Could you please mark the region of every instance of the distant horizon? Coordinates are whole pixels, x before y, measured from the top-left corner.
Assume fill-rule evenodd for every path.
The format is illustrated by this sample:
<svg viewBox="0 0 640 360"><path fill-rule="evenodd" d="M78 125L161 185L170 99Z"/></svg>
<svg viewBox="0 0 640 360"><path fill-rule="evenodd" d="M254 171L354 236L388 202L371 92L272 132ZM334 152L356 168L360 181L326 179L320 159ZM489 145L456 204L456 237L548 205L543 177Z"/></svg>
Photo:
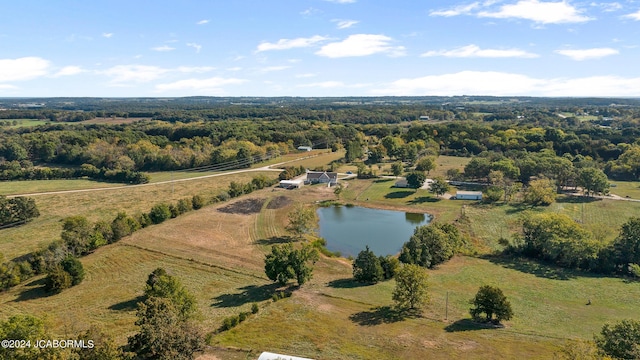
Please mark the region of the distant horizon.
<svg viewBox="0 0 640 360"><path fill-rule="evenodd" d="M0 97L23 98L82 97L122 98L143 97L166 98L197 96L247 97L365 97L388 96L454 96L458 94L486 94L492 96L640 98L640 2L628 0L612 2L570 0L467 0L418 2L409 0L388 1L376 0L244 0L229 2L191 2L164 0L151 4L118 0L103 2L62 0L53 2L28 0L4 4L0 19L3 25L0 31Z"/></svg>

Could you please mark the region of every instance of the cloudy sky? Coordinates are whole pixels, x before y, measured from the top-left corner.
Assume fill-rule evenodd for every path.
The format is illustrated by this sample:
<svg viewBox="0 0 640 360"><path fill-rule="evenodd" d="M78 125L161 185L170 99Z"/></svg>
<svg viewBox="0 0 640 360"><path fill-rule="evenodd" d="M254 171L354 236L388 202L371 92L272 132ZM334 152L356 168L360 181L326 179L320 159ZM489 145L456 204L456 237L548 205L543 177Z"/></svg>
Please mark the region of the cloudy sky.
<svg viewBox="0 0 640 360"><path fill-rule="evenodd" d="M640 96L640 0L622 0L611 2L564 0L417 1L413 0L127 0L21 0L2 2L0 14L0 97L30 96L167 97L201 95L224 96L367 96L390 95L520 95L543 96Z"/></svg>

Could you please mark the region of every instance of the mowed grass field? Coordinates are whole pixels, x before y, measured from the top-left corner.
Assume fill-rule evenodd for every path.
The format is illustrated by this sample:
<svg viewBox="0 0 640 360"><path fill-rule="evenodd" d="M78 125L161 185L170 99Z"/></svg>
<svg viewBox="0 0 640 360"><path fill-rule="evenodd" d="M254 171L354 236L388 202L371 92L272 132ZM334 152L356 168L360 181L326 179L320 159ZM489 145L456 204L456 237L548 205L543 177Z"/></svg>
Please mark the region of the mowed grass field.
<svg viewBox="0 0 640 360"><path fill-rule="evenodd" d="M66 180L36 180L14 181L0 181L0 195L9 195L35 193L57 191L61 191L98 188L107 187L119 187L124 185L120 183L103 182L85 179L70 179Z"/></svg>
<svg viewBox="0 0 640 360"><path fill-rule="evenodd" d="M7 125L3 125L3 127L11 128L28 127L32 126L43 125L52 123L52 122L48 120L32 119L15 119L17 123L14 125L13 123L14 119L0 119L0 122L7 123L9 124Z"/></svg>

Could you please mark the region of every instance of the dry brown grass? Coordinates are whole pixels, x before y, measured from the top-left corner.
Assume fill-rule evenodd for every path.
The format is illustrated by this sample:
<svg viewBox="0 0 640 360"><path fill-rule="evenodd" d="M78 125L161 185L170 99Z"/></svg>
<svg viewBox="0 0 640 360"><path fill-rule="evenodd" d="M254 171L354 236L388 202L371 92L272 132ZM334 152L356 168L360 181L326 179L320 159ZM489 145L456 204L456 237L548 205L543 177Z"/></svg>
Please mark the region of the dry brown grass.
<svg viewBox="0 0 640 360"><path fill-rule="evenodd" d="M84 124L128 124L144 120L151 120L151 118L134 118L114 117L97 117L92 119L81 122Z"/></svg>

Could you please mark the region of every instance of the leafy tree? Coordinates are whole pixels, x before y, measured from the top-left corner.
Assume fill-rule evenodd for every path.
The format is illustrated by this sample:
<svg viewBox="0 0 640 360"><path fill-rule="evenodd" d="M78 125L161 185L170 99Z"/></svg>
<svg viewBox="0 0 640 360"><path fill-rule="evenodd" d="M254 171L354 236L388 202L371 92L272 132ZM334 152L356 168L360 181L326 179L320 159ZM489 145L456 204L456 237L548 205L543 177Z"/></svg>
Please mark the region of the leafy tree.
<svg viewBox="0 0 640 360"><path fill-rule="evenodd" d="M615 254L615 261L617 265L622 266L629 264L640 264L640 217L631 217L621 227L619 234L614 241L613 245Z"/></svg>
<svg viewBox="0 0 640 360"><path fill-rule="evenodd" d="M480 179L487 178L491 170L491 163L489 159L480 157L473 157L467 164L464 168L464 175L468 178L476 179Z"/></svg>
<svg viewBox="0 0 640 360"><path fill-rule="evenodd" d="M170 207L164 203L153 206L149 214L149 217L154 224L159 224L172 217L172 213Z"/></svg>
<svg viewBox="0 0 640 360"><path fill-rule="evenodd" d="M379 260L373 252L366 245L366 249L361 251L353 262L353 276L356 281L361 282L376 283L384 278L384 273Z"/></svg>
<svg viewBox="0 0 640 360"><path fill-rule="evenodd" d="M455 181L460 180L462 175L460 170L455 168L451 168L453 169L448 169L446 172L446 177L448 180L452 180Z"/></svg>
<svg viewBox="0 0 640 360"><path fill-rule="evenodd" d="M124 212L119 212L116 217L111 223L111 227L113 235L113 242L119 241L123 237L127 236L138 230L141 226L139 222L133 218L129 216Z"/></svg>
<svg viewBox="0 0 640 360"><path fill-rule="evenodd" d="M234 198L240 196L244 194L244 186L240 183L234 181L230 181L228 192L231 198Z"/></svg>
<svg viewBox="0 0 640 360"><path fill-rule="evenodd" d="M587 167L580 170L578 174L577 182L578 186L581 186L587 195L592 195L597 194L608 193L609 187L609 182L607 177L603 171L599 169L591 167Z"/></svg>
<svg viewBox="0 0 640 360"><path fill-rule="evenodd" d="M409 241L404 244L401 250L399 260L406 264L416 264L424 267L431 268L451 258L462 244L462 238L457 229L454 225L448 224L433 223L428 225L417 227Z"/></svg>
<svg viewBox="0 0 640 360"><path fill-rule="evenodd" d="M16 348L0 347L0 359L35 360L60 360L64 358L59 349L45 347L47 348L34 347L33 340L48 340L52 338L46 331L43 321L31 315L15 315L10 317L5 321L0 321L0 339L5 340L28 340L32 342L30 347Z"/></svg>
<svg viewBox="0 0 640 360"><path fill-rule="evenodd" d="M49 271L45 284L45 290L54 293L58 293L67 288L71 287L72 279L68 272L67 272L60 266L58 266Z"/></svg>
<svg viewBox="0 0 640 360"><path fill-rule="evenodd" d="M483 320L481 316L483 313L485 322L490 322L497 324L504 320L510 320L513 316L513 311L509 302L504 294L499 288L487 285L483 285L479 290L474 298L469 301L474 307L470 309L470 313L473 319L477 321Z"/></svg>
<svg viewBox="0 0 640 360"><path fill-rule="evenodd" d="M191 322L183 317L179 308L170 299L161 297L150 297L140 303L136 315L138 319L135 324L139 327L139 332L133 336L129 337L126 350L135 354L135 359L163 359L190 360L195 358L195 353L203 349L204 345L204 338L200 329Z"/></svg>
<svg viewBox="0 0 640 360"><path fill-rule="evenodd" d="M386 136L381 140L382 145L386 150L387 154L391 157L395 157L397 158L400 154L401 149L404 142L401 138L393 136Z"/></svg>
<svg viewBox="0 0 640 360"><path fill-rule="evenodd" d="M194 195L192 198L192 206L194 210L196 210L200 209L206 205L206 202L203 196L199 195Z"/></svg>
<svg viewBox="0 0 640 360"><path fill-rule="evenodd" d="M396 285L393 291L392 298L398 308L408 310L417 310L423 306L428 300L428 276L423 268L417 265L408 264L401 267L400 271L396 275Z"/></svg>
<svg viewBox="0 0 640 360"><path fill-rule="evenodd" d="M288 215L289 224L287 225L286 229L294 234L299 238L301 238L312 230L314 225L315 214L313 209L309 207L306 207L302 204L298 204Z"/></svg>
<svg viewBox="0 0 640 360"><path fill-rule="evenodd" d="M416 163L415 170L418 171L422 171L427 173L427 175L430 171L435 169L436 167L435 159L431 157L424 157L419 159Z"/></svg>
<svg viewBox="0 0 640 360"><path fill-rule="evenodd" d="M358 159L362 158L364 153L363 152L362 146L359 141L355 140L347 143L345 157L345 162L350 163Z"/></svg>
<svg viewBox="0 0 640 360"><path fill-rule="evenodd" d="M409 186L412 188L419 189L417 188L423 187L422 186L426 180L426 175L422 172L412 172L406 176L406 180L407 180Z"/></svg>
<svg viewBox="0 0 640 360"><path fill-rule="evenodd" d="M593 341L576 340L572 341L568 341L555 355L555 358L562 360L604 360L598 349Z"/></svg>
<svg viewBox="0 0 640 360"><path fill-rule="evenodd" d="M434 193L437 196L441 196L445 194L446 192L450 190L450 186L443 178L439 177L437 177L431 182L430 187L430 192Z"/></svg>
<svg viewBox="0 0 640 360"><path fill-rule="evenodd" d="M87 331L79 335L77 339L84 342L87 345L90 340L95 345L91 348L75 348L71 350L78 360L118 360L123 359L124 354L120 348L115 342L113 338L96 326L91 326Z"/></svg>
<svg viewBox="0 0 640 360"><path fill-rule="evenodd" d="M197 310L196 300L194 296L183 286L178 278L170 275L162 268L156 268L148 277L144 292L145 298L157 297L169 299L172 302L183 317L188 318L193 316Z"/></svg>
<svg viewBox="0 0 640 360"><path fill-rule="evenodd" d="M524 198L524 203L529 204L535 206L547 206L554 202L556 195L555 190L555 186L552 180L546 179L539 179L531 181L525 191Z"/></svg>
<svg viewBox="0 0 640 360"><path fill-rule="evenodd" d="M339 183L334 189L334 191L333 191L337 198L339 199L344 189L344 187L342 183Z"/></svg>
<svg viewBox="0 0 640 360"><path fill-rule="evenodd" d="M399 260L395 257L389 255L385 256L380 256L379 261L383 271L383 276L386 281L394 277L397 273L400 266Z"/></svg>
<svg viewBox="0 0 640 360"><path fill-rule="evenodd" d="M74 286L80 284L84 278L85 274L83 266L81 262L76 258L70 256L63 260L60 264L61 268L68 273L71 278L71 286Z"/></svg>
<svg viewBox="0 0 640 360"><path fill-rule="evenodd" d="M397 177L398 176L399 176L403 173L404 169L403 165L400 161L392 163L391 168L392 174Z"/></svg>
<svg viewBox="0 0 640 360"><path fill-rule="evenodd" d="M88 220L83 216L72 216L64 219L63 222L63 230L61 234L61 238L69 251L76 256L84 255L92 249L91 242L92 238L95 234L95 232Z"/></svg>
<svg viewBox="0 0 640 360"><path fill-rule="evenodd" d="M498 201L503 198L504 192L504 190L499 187L495 186L489 186L483 193L483 201L484 201L488 203L493 203Z"/></svg>
<svg viewBox="0 0 640 360"><path fill-rule="evenodd" d="M369 148L369 152L367 162L373 164L382 162L384 158L386 155L386 150L384 146L380 145Z"/></svg>
<svg viewBox="0 0 640 360"><path fill-rule="evenodd" d="M311 279L313 267L308 263L315 263L318 258L317 250L307 244L300 249L294 250L292 244L285 244L280 246L276 245L272 247L272 253L265 256L265 272L268 278L281 284L284 285L290 280L295 278L299 286Z"/></svg>
<svg viewBox="0 0 640 360"><path fill-rule="evenodd" d="M615 324L605 324L602 329L600 334L595 337L595 341L598 348L607 355L617 359L636 359L640 358L640 321L634 320L623 320Z"/></svg>
<svg viewBox="0 0 640 360"><path fill-rule="evenodd" d="M525 255L553 262L561 266L576 268L590 269L596 266L599 252L602 246L597 240L592 239L591 234L572 219L564 214L548 213L529 215L523 221L523 246L522 250Z"/></svg>

